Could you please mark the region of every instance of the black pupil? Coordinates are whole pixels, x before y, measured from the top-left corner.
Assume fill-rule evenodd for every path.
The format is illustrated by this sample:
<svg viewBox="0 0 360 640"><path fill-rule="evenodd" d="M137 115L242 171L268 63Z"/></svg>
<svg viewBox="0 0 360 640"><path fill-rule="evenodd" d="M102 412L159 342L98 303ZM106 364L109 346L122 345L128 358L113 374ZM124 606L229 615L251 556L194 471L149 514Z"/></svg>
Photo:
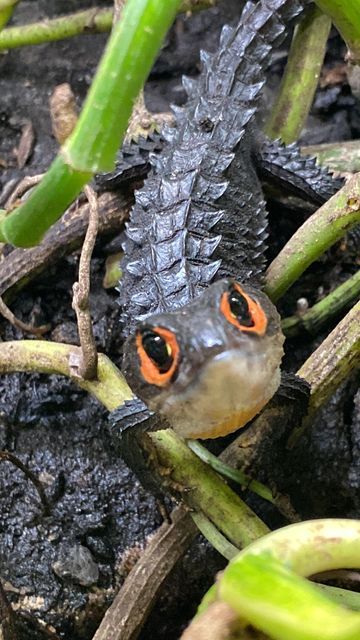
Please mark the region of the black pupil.
<svg viewBox="0 0 360 640"><path fill-rule="evenodd" d="M248 304L245 298L238 292L238 291L234 290L229 293L229 303L230 309L232 313L236 318L241 325L248 327L254 326L254 322L252 318L250 313Z"/></svg>
<svg viewBox="0 0 360 640"><path fill-rule="evenodd" d="M170 368L173 362L173 358L171 354L169 354L165 340L158 334L147 329L142 335L142 345L146 353L149 357L157 366L162 374L163 373L167 372Z"/></svg>

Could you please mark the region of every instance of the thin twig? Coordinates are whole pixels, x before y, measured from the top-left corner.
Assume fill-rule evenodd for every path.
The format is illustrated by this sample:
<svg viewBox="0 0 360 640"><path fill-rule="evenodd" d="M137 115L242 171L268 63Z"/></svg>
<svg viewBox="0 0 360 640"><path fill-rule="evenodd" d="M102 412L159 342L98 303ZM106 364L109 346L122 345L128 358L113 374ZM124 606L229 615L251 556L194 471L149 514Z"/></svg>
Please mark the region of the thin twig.
<svg viewBox="0 0 360 640"><path fill-rule="evenodd" d="M0 295L0 314L14 326L18 328L24 332L29 333L36 336L40 336L49 331L51 327L51 324L42 325L38 327L25 323L16 317L3 300Z"/></svg>
<svg viewBox="0 0 360 640"><path fill-rule="evenodd" d="M20 469L31 482L32 482L38 493L39 497L44 509L44 512L47 516L50 512L50 504L45 492L44 488L42 484L37 475L32 472L22 461L13 454L8 451L2 450L0 453L0 460L11 462L15 466Z"/></svg>
<svg viewBox="0 0 360 640"><path fill-rule="evenodd" d="M7 211L11 210L14 206L18 206L17 205L16 201L22 197L29 189L35 186L40 182L44 175L45 174L38 174L34 176L27 176L20 181L12 192L9 198L6 203L5 207Z"/></svg>
<svg viewBox="0 0 360 640"><path fill-rule="evenodd" d="M128 576L107 612L92 640L135 640L138 636L158 595L161 588L170 571L186 550L196 534L197 530L186 512L180 508L173 510L171 525L164 523L155 534L133 569Z"/></svg>
<svg viewBox="0 0 360 640"><path fill-rule="evenodd" d="M86 186L85 191L89 204L89 222L88 227L84 241L79 264L79 279L73 286L73 301L72 305L77 317L78 329L82 354L80 363L77 358L71 361L71 366L73 370L75 369L79 376L87 380L95 379L97 376L97 352L94 337L90 311L89 299L90 291L90 276L91 258L97 235L99 219L97 197L92 187Z"/></svg>

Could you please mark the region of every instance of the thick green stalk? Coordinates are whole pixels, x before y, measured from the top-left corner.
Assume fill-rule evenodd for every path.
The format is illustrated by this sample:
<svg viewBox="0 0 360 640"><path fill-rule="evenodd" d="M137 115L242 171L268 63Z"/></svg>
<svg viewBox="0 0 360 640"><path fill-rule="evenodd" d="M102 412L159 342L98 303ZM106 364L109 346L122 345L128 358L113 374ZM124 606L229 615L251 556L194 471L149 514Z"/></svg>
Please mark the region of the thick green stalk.
<svg viewBox="0 0 360 640"><path fill-rule="evenodd" d="M184 502L203 514L202 525L210 531L212 537L221 543L228 557L231 544L239 549L268 532L268 528L254 513L228 486L221 478L196 456L174 432L167 430L149 434L156 451L156 465L154 471L159 474L159 468L171 469L171 474L166 476L168 482L173 491L180 492ZM105 355L99 353L97 377L97 381L86 381L72 374L71 362L78 359L81 354L80 348L75 346L36 340L21 340L2 343L0 354L0 375L20 371L65 375L73 379L75 383L95 397L111 412L132 397L132 393L121 373ZM160 471L160 482L165 480ZM205 518L211 522L206 524ZM215 526L219 531L218 535Z"/></svg>
<svg viewBox="0 0 360 640"><path fill-rule="evenodd" d="M98 360L97 381L87 381L73 374L71 368L71 357L81 357L81 348L72 345L36 340L19 340L1 343L0 368L0 374L13 373L18 371L65 375L73 379L78 385L96 398L110 411L114 410L133 395L121 373L108 357L99 353Z"/></svg>
<svg viewBox="0 0 360 640"><path fill-rule="evenodd" d="M72 134L40 184L23 204L3 220L0 227L0 241L4 240L18 246L31 246L39 242L46 229L60 217L66 207L75 198L94 172L112 169L116 152L125 134L133 104L149 72L162 41L175 16L181 0L128 0L119 22L115 25L76 126Z"/></svg>
<svg viewBox="0 0 360 640"><path fill-rule="evenodd" d="M344 379L360 368L360 302L358 302L321 344L318 348L308 359L297 372L299 376L307 380L311 386L311 394L308 414L304 422L308 424L314 414L335 391Z"/></svg>
<svg viewBox="0 0 360 640"><path fill-rule="evenodd" d="M344 173L355 173L360 171L360 140L345 141L333 143L328 143L316 145L311 145L301 148L301 153L304 155L316 156L317 162L321 165L326 166L330 171Z"/></svg>
<svg viewBox="0 0 360 640"><path fill-rule="evenodd" d="M331 19L322 13L317 7L313 7L299 25L295 32L290 50L287 64L278 95L266 126L266 134L273 138L281 138L287 144L297 140L308 116L316 89L325 53L326 45L331 25Z"/></svg>
<svg viewBox="0 0 360 640"><path fill-rule="evenodd" d="M92 172L81 172L73 169L63 159L60 154L54 161L42 180L23 205L16 209L4 218L0 218L0 242L5 241L20 247L29 247L38 244L49 227L59 218L66 208L79 193L83 187L92 177Z"/></svg>
<svg viewBox="0 0 360 640"><path fill-rule="evenodd" d="M360 295L360 269L355 274L335 289L328 295L303 314L293 315L282 320L282 327L284 334L288 337L297 335L302 328L310 333L316 334L323 325L328 322L342 310L348 307L359 299Z"/></svg>
<svg viewBox="0 0 360 640"><path fill-rule="evenodd" d="M156 450L156 467L155 471L162 467L167 470L167 474L161 474L160 481L169 485L171 489L180 492L183 502L191 508L202 512L235 547L242 548L268 531L267 527L209 466L204 463L188 448L183 440L170 430L158 431L148 434Z"/></svg>
<svg viewBox="0 0 360 640"><path fill-rule="evenodd" d="M266 285L265 289L270 298L274 301L278 300L311 264L349 230L360 222L360 173L353 176L344 187L310 217L306 221L292 237L268 268L266 278Z"/></svg>
<svg viewBox="0 0 360 640"><path fill-rule="evenodd" d="M349 49L351 62L356 64L360 64L360 0L314 0L322 11L331 17L336 27L345 41Z"/></svg>

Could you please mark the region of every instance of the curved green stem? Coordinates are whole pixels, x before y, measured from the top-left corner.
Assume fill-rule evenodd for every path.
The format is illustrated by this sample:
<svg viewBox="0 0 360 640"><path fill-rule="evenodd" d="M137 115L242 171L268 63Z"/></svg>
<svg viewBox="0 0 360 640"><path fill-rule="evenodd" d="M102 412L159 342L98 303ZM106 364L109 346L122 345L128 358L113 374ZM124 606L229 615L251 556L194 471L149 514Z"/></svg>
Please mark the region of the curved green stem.
<svg viewBox="0 0 360 640"><path fill-rule="evenodd" d="M332 19L336 27L345 41L349 49L352 63L360 64L360 0L345 1L339 0L315 0L316 3L324 13L328 14Z"/></svg>
<svg viewBox="0 0 360 640"><path fill-rule="evenodd" d="M115 25L74 131L67 140L60 153L39 185L22 205L3 220L0 226L0 239L19 246L31 246L39 242L47 228L60 217L64 210L78 194L94 172L112 170L116 152L124 136L135 99L147 77L162 41L175 15L181 0L128 0L119 21Z"/></svg>
<svg viewBox="0 0 360 640"><path fill-rule="evenodd" d="M81 349L77 346L39 340L20 340L1 343L0 374L12 373L18 371L65 375L73 379L78 385L96 398L110 411L115 409L122 404L126 399L130 399L133 395L121 373L108 357L103 354L99 354L98 359L97 381L87 381L73 374L71 367L72 357L81 357Z"/></svg>
<svg viewBox="0 0 360 640"><path fill-rule="evenodd" d="M353 176L344 187L310 217L306 221L292 237L272 263L267 270L265 291L273 301L277 301L311 264L349 230L360 222L360 173Z"/></svg>
<svg viewBox="0 0 360 640"><path fill-rule="evenodd" d="M88 35L95 33L107 32L111 30L113 13L112 9L107 9L94 8L82 11L71 14L39 22L6 28L0 35L0 51L28 45L36 45L44 43L72 37L83 33Z"/></svg>
<svg viewBox="0 0 360 640"><path fill-rule="evenodd" d="M303 314L293 315L282 320L282 327L284 334L288 337L297 335L302 328L310 333L315 334L324 324L328 322L342 310L358 300L360 296L360 269L351 277L335 289L328 295Z"/></svg>
<svg viewBox="0 0 360 640"><path fill-rule="evenodd" d="M10 19L14 11L16 4L18 4L19 0L0 0L0 30L1 32ZM2 34L0 32L0 39Z"/></svg>
<svg viewBox="0 0 360 640"><path fill-rule="evenodd" d="M196 440L187 440L187 445L201 460L211 466L212 468L223 476L228 478L260 496L264 499L276 505L276 501L270 489L260 482L252 479L252 478L241 471L232 467L221 461L218 457L213 454Z"/></svg>
<svg viewBox="0 0 360 640"><path fill-rule="evenodd" d="M59 17L25 25L10 27L3 31L0 35L0 51L31 45L36 45L72 37L82 34L87 35L95 33L110 32L113 21L113 9L103 9L95 7L95 8L85 10ZM182 0L179 9L180 12L191 12L201 10L213 6L216 0ZM7 10L8 6L12 8L19 0L3 0L0 4L0 29L1 27L1 12Z"/></svg>
<svg viewBox="0 0 360 640"><path fill-rule="evenodd" d="M316 89L325 53L327 41L331 26L331 20L316 7L312 7L308 13L296 29L289 54L288 61L277 98L265 129L268 136L274 138L281 138L287 144L297 140L304 125L310 109Z"/></svg>
<svg viewBox="0 0 360 640"><path fill-rule="evenodd" d="M192 519L202 534L219 553L228 560L230 560L238 554L239 549L230 543L225 536L223 536L214 524L205 516L200 512L195 511L190 514Z"/></svg>
<svg viewBox="0 0 360 640"><path fill-rule="evenodd" d="M155 432L148 435L155 446L156 461L154 469L161 483L168 483L172 491L180 493L185 503L209 520L209 524L202 520L202 524L213 538L221 541L227 557L231 544L239 549L268 532L268 528L254 513L226 484L220 477L198 458L176 434L169 430ZM2 343L0 357L0 372L5 374L20 371L65 375L73 379L76 384L90 393L96 398L111 412L132 397L132 393L120 371L105 355L99 353L97 376L97 381L86 381L73 373L70 363L81 355L81 348L70 345L34 340L21 340ZM159 468L171 470L170 474L159 475Z"/></svg>
<svg viewBox="0 0 360 640"><path fill-rule="evenodd" d="M360 521L328 519L303 522L285 527L269 534L250 545L231 561L223 573L216 589L217 600L227 603L240 617L276 640L341 640L357 640L360 636L360 614L338 605L327 593L302 577L323 571L340 568L360 568ZM214 600L214 589L206 600L211 605Z"/></svg>
<svg viewBox="0 0 360 640"><path fill-rule="evenodd" d="M308 359L297 372L299 376L308 381L311 386L311 396L307 416L304 420L300 432L312 422L313 415L335 391L343 380L347 379L351 374L360 368L360 302L358 302ZM298 431L293 436L299 437Z"/></svg>
<svg viewBox="0 0 360 640"><path fill-rule="evenodd" d="M235 547L242 548L268 531L267 527L209 466L202 462L187 446L183 440L170 430L148 433L151 441L155 447L156 457L156 466L153 470L159 475L159 467L167 471L158 476L160 481L164 486L168 485L171 491L180 493L183 501L192 509L202 512Z"/></svg>

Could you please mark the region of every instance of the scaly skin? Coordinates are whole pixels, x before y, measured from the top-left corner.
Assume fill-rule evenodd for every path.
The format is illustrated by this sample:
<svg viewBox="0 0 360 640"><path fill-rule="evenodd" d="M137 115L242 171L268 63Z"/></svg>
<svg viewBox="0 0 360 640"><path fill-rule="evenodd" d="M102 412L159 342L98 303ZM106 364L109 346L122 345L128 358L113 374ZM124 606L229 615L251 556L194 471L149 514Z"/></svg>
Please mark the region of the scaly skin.
<svg viewBox="0 0 360 640"><path fill-rule="evenodd" d="M218 51L213 55L202 53L203 70L198 81L184 80L190 98L185 109L176 109L177 127L164 130L163 135L168 144L163 154L151 157L152 171L143 188L136 193L136 201L127 230L120 295L125 333L129 336L124 349L124 371L130 385L144 405L135 400L134 410L143 429L171 426L184 437L219 437L243 425L262 409L279 385L283 338L276 310L260 289L264 267L267 232L267 214L257 171L262 164L268 167L277 163L270 144L262 155L255 132L254 119L270 52L284 38L286 25L299 15L309 0L262 0L247 3L238 27L223 27ZM305 160L300 162L295 149L287 147L280 151L286 160L283 173L277 168L277 179L296 183L296 190L314 195L314 187L320 171ZM120 428L134 427L137 421L129 420L131 403L117 415ZM230 304L237 286L241 294L234 311ZM153 340L160 342L160 361ZM297 161L301 175L293 180ZM225 398L226 406L221 407L221 398Z"/></svg>
<svg viewBox="0 0 360 640"><path fill-rule="evenodd" d="M246 3L239 25L235 28L223 27L219 50L213 55L202 52L203 70L198 80L186 83L190 98L185 110L177 111L177 127L162 132L169 145L163 155L152 160L157 166L136 196L136 203L128 226L120 294L125 332L131 333L137 321L149 315L180 307L197 297L214 279L230 276L242 281L259 282L264 268L264 253L267 230L266 210L259 180L256 173L248 144L244 144L245 135L254 117L264 81L264 75L270 52L284 37L286 24L301 13L304 4L297 1L270 0L266 3Z"/></svg>

